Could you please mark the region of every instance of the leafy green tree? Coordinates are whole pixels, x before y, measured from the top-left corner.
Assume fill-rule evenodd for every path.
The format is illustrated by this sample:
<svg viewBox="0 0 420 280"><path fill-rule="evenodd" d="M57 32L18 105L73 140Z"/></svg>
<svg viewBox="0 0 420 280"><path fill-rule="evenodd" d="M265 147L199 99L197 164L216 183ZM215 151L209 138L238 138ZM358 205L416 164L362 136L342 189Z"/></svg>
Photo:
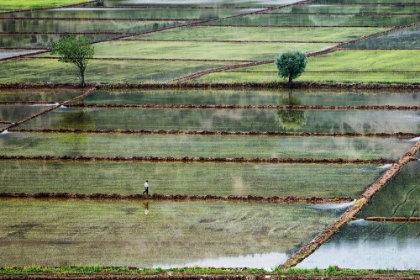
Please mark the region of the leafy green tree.
<svg viewBox="0 0 420 280"><path fill-rule="evenodd" d="M275 59L275 63L277 67L279 76L284 78L288 78L288 86L290 87L292 83L292 80L300 76L304 72L307 62L305 54L299 51L289 51L283 53L277 58Z"/></svg>
<svg viewBox="0 0 420 280"><path fill-rule="evenodd" d="M77 73L80 80L80 84L83 88L85 85L84 77L88 62L93 57L94 53L94 47L90 45L90 39L85 36L74 37L76 36L67 36L65 37L61 37L58 42L53 42L51 50L52 50L51 55L57 54L61 57L57 60L65 63L70 63L74 64L77 68L78 72Z"/></svg>

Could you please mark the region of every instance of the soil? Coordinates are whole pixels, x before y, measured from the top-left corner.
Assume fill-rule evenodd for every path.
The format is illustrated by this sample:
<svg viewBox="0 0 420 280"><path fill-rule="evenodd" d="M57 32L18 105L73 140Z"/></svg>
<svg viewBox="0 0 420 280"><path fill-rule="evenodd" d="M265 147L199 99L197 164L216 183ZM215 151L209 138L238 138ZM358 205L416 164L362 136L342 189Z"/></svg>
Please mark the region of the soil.
<svg viewBox="0 0 420 280"><path fill-rule="evenodd" d="M90 199L88 200L96 199L100 200L109 199L116 200L114 199L124 200L122 199L131 200L156 200L161 201L165 200L176 201L220 201L243 202L263 202L276 203L299 204L303 203L312 204L337 203L347 203L353 201L353 198L349 197L317 197L319 196L305 197L290 196L282 197L277 196L263 197L250 195L246 196L228 195L230 196L204 195L195 195L173 194L169 195L159 194L152 194L148 195L144 194L129 194L125 195L113 193L115 194L96 193L92 194L74 193L4 193L0 193L0 198L27 198L46 199L44 198L53 199Z"/></svg>
<svg viewBox="0 0 420 280"><path fill-rule="evenodd" d="M357 159L354 160L350 159L337 158L331 159L297 158L223 158L201 157L173 157L169 156L165 157L151 156L142 156L124 157L120 156L110 157L80 156L52 156L48 155L38 156L12 156L0 155L0 160L42 160L65 161L140 161L161 162L161 161L168 162L207 162L230 163L271 163L275 164L282 163L301 163L336 164L361 164L365 165L368 164L381 165L393 163L395 162L390 159L369 159L365 160ZM411 158L413 161L418 159Z"/></svg>

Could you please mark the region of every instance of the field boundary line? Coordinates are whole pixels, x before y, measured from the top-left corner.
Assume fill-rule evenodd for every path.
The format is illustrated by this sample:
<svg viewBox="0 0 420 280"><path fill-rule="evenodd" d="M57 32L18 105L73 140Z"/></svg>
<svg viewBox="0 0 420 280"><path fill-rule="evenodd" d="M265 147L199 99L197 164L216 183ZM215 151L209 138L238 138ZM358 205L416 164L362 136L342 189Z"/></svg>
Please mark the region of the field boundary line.
<svg viewBox="0 0 420 280"><path fill-rule="evenodd" d="M408 139L418 137L420 133L404 133L400 132L396 133L367 133L347 132L343 133L339 132L293 132L271 131L221 131L199 130L166 130L162 129L158 130L134 129L91 129L87 130L79 129L66 129L68 128L55 129L48 128L32 129L28 128L16 129L11 128L7 130L11 132L28 133L74 133L79 134L83 133L90 134L146 134L169 135L206 135L229 136L265 136L304 137L344 137L357 138L361 137L380 138L387 138Z"/></svg>
<svg viewBox="0 0 420 280"><path fill-rule="evenodd" d="M363 207L367 205L374 195L382 189L386 185L397 175L401 168L411 161L418 161L414 157L416 153L420 148L420 141L418 141L396 162L392 164L392 166L361 194L354 204L337 220L325 229L316 237L311 241L305 245L282 265L279 267L285 268L289 268L294 266L303 260L318 249L323 244L327 241L338 231L345 226L349 222L355 218L356 214L360 212Z"/></svg>
<svg viewBox="0 0 420 280"><path fill-rule="evenodd" d="M99 156L54 156L50 155L34 156L12 156L0 155L0 160L22 160L65 161L99 161L122 162L130 161L145 162L186 162L203 163L211 162L224 163L255 163L274 164L285 163L308 164L306 163L315 164L346 164L375 165L382 164L380 165L396 163L394 160L381 158L379 159L369 159L365 160L357 159L331 158L333 159L300 158L247 158L239 157L235 158L209 157L179 157L165 156L167 157L159 156L133 156L129 157L117 156L111 156L107 157Z"/></svg>
<svg viewBox="0 0 420 280"><path fill-rule="evenodd" d="M256 109L263 110L359 110L392 111L415 111L420 110L420 105L407 106L379 105L344 106L336 105L247 105L225 104L94 104L79 103L75 104L65 105L70 108L140 108L144 109L148 108L155 109L248 109L252 110ZM8 105L10 104L15 105L17 102L0 102L0 105ZM28 102L27 104L36 104L36 100L32 102ZM23 104L26 102L18 102L19 104Z"/></svg>
<svg viewBox="0 0 420 280"><path fill-rule="evenodd" d="M43 199L47 198L52 199L85 199L89 200L94 199L108 199L112 200L116 199L127 200L152 200L191 201L223 201L246 202L262 202L275 203L298 204L317 204L332 203L336 204L343 203L348 203L354 201L354 199L350 197L325 197L315 196L307 197L285 196L270 196L266 197L249 195L247 196L231 195L225 196L206 194L208 195L197 195L175 194L168 195L155 193L150 195L144 194L139 194L97 193L90 194L78 193L60 193L50 192L30 193L0 192L0 198L28 198Z"/></svg>
<svg viewBox="0 0 420 280"><path fill-rule="evenodd" d="M419 223L420 221L420 217L379 217L373 216L375 217L368 217L363 220L374 222L395 222L399 223L402 222L415 223Z"/></svg>

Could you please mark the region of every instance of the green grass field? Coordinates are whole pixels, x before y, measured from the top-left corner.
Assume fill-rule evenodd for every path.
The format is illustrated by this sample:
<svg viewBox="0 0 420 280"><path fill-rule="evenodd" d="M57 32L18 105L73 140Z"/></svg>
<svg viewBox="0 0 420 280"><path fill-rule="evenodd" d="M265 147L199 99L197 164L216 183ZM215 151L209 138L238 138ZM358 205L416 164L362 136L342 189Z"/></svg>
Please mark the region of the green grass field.
<svg viewBox="0 0 420 280"><path fill-rule="evenodd" d="M170 30L139 36L128 37L127 40L134 39L161 40L193 40L216 41L220 40L235 41L282 41L311 42L338 42L347 41L370 34L386 30L386 28L361 28L357 27L351 28L343 28L327 27L323 28L307 27L291 27L287 28L277 27L244 27L222 26L199 26L197 27L190 27Z"/></svg>
<svg viewBox="0 0 420 280"><path fill-rule="evenodd" d="M1 4L1 10L14 10L29 9L33 9L51 7L57 7L76 4L84 2L86 2L82 0L21 0L17 1L3 1Z"/></svg>

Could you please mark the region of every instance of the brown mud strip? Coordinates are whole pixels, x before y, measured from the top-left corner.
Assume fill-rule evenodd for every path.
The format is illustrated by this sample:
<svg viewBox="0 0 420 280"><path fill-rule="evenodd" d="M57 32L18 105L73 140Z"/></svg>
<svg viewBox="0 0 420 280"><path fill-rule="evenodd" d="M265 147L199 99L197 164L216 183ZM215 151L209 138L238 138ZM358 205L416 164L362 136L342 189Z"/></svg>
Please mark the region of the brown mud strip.
<svg viewBox="0 0 420 280"><path fill-rule="evenodd" d="M279 12L273 12L269 14L272 15L335 15L340 15L347 16L345 15L358 16L368 16L379 17L400 16L409 16L413 15L414 16L418 16L418 13L398 13L382 12L384 13L378 12L358 12L360 13L343 12L339 13L339 12L332 13L322 12L306 12L308 13L300 12L283 13Z"/></svg>
<svg viewBox="0 0 420 280"><path fill-rule="evenodd" d="M420 148L420 141L412 146L406 154L405 154L395 163L366 190L356 201L340 218L330 225L314 239L304 246L281 266L283 268L289 268L294 266L303 260L311 254L329 239L349 222L354 219L357 213L360 212L363 207L367 205L374 195L381 190L384 186L390 182L393 177L397 174L404 165L413 160L418 160L414 158L414 156Z"/></svg>
<svg viewBox="0 0 420 280"><path fill-rule="evenodd" d="M83 98L89 95L98 89L96 88L98 87L93 87L89 89L84 93L83 94L63 102L61 102L54 106L48 109L36 114L32 115L25 119L21 120L6 127L7 128L0 129L0 133L5 130L8 130L30 120L31 120L39 116L54 110L58 108L63 105L67 105L66 104L77 100L81 98Z"/></svg>
<svg viewBox="0 0 420 280"><path fill-rule="evenodd" d="M287 197L273 196L266 197L247 195L249 196L243 196L231 195L227 196L209 195L196 195L174 194L169 195L159 194L152 194L148 195L144 194L121 194L113 193L115 194L99 193L90 194L76 193L56 193L52 192L48 193L47 192L37 193L12 193L0 192L0 198L27 198L46 199L44 198L53 199L75 199L98 200L145 200L168 201L218 201L241 202L263 202L276 203L299 204L306 204L345 203L352 202L354 199L350 197L319 197L317 196L307 197L285 196Z"/></svg>
<svg viewBox="0 0 420 280"><path fill-rule="evenodd" d="M258 163L271 164L288 163L311 164L350 164L373 165L381 165L394 163L394 161L390 159L370 159L366 160L356 159L345 159L341 158L327 159L301 158L242 158L244 157L236 158L225 158L219 157L215 158L211 157L176 157L168 156L164 157L154 156L134 156L130 157L116 156L112 157L90 156L53 156L49 155L35 156L14 156L0 155L0 160L28 160L61 161L117 161L115 162L124 161L137 161L139 162L143 161L150 162L185 162L204 163L208 162L227 163Z"/></svg>
<svg viewBox="0 0 420 280"><path fill-rule="evenodd" d="M398 275L376 274L375 275L373 270L371 275L350 276L350 275L331 276L327 275L318 276L301 274L287 274L275 275L256 273L254 271L243 268L241 274L233 273L219 274L194 274L176 273L178 272L159 274L149 275L133 274L129 275L98 273L100 274L26 274L22 275L0 274L0 280L75 280L136 280L140 279L155 280L309 280L307 279L316 280L371 280L378 279L383 280L387 279L394 280L419 280L420 276L410 275Z"/></svg>
<svg viewBox="0 0 420 280"><path fill-rule="evenodd" d="M65 128L59 129L44 128L40 129L31 129L19 128L15 129L11 127L8 128L10 132L31 133L71 133L110 134L150 134L173 135L208 135L231 136L271 136L294 137L361 137L384 138L411 139L419 136L419 133L404 133L400 132L396 133L367 133L347 132L343 133L337 132L291 132L269 131L252 131L248 132L236 131L219 131L197 130L155 130L133 129L93 129L89 130L75 129L69 129Z"/></svg>
<svg viewBox="0 0 420 280"><path fill-rule="evenodd" d="M249 60L228 60L206 59L159 59L137 58L102 58L98 57L100 58L93 58L90 60L109 61L161 61L186 62L229 62L244 63L248 63L253 62L255 61ZM41 59L39 58L46 59L52 59L54 60L60 58L58 57L49 57L39 56L37 57L27 57L24 59ZM123 40L129 42L132 40Z"/></svg>
<svg viewBox="0 0 420 280"><path fill-rule="evenodd" d="M6 121L0 120L0 124L12 124L12 122L8 121Z"/></svg>
<svg viewBox="0 0 420 280"><path fill-rule="evenodd" d="M76 104L70 104L65 106L72 107L79 108L77 107L90 108L145 108L168 109L256 109L279 110L286 110L290 109L297 110L371 110L391 111L398 110L396 111L420 110L420 106L403 106L383 105L379 106L373 105L349 106L325 105L248 105L226 104L89 104L80 103ZM14 104L16 102L0 102L0 105Z"/></svg>
<svg viewBox="0 0 420 280"><path fill-rule="evenodd" d="M420 221L420 217L368 217L364 219L368 221L379 222L392 222L415 223L419 223Z"/></svg>
<svg viewBox="0 0 420 280"><path fill-rule="evenodd" d="M234 43L239 44L260 43L309 43L307 44L316 43L335 43L333 44L344 43L341 41L301 41L279 40L268 40L264 41L260 40L166 40L164 39L160 40L135 38L137 39L126 39L123 41L129 41L129 42L133 41L146 42L185 42L218 43ZM235 60L233 61L237 61L239 60Z"/></svg>

